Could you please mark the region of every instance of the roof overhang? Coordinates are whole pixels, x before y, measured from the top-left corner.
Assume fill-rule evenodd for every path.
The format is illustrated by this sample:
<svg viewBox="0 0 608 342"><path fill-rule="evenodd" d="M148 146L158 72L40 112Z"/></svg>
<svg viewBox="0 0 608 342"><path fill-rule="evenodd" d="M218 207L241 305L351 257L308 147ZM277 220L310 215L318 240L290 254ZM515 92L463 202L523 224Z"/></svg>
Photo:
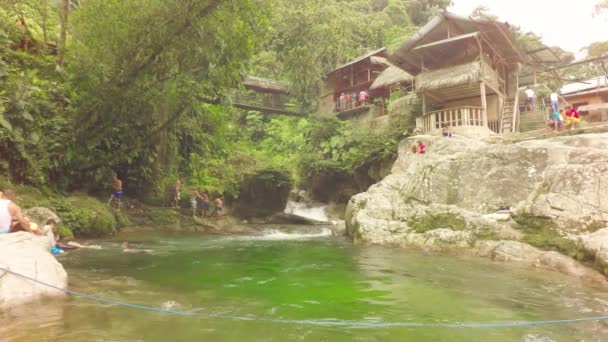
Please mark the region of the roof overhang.
<svg viewBox="0 0 608 342"><path fill-rule="evenodd" d="M504 59L510 63L515 63L524 62L525 58L518 46L513 35L509 29L509 24L490 20L473 19L459 16L448 12L444 12L431 20L422 28L390 55L389 59L398 66L415 75L421 72L420 53L419 47L427 47L439 44L462 42L475 37L475 33L479 36L483 36L497 48ZM452 38L457 38L453 42Z"/></svg>
<svg viewBox="0 0 608 342"><path fill-rule="evenodd" d="M369 52L346 63L334 69L327 73L326 73L325 77L328 77L343 70L355 65L356 64L364 61L368 59L373 56L386 57L386 49L387 48L383 47L382 48L372 51Z"/></svg>

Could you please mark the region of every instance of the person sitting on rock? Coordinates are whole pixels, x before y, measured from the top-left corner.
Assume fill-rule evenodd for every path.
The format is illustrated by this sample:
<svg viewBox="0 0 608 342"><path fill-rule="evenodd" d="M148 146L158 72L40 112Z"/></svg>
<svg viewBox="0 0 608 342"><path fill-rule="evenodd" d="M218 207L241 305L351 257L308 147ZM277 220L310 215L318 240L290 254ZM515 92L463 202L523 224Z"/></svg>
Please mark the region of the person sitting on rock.
<svg viewBox="0 0 608 342"><path fill-rule="evenodd" d="M64 253L64 252L57 244L59 239L59 235L56 231L55 226L56 228L56 221L53 219L49 219L46 223L42 228L42 231L50 237L52 241L52 244L51 253L55 255Z"/></svg>
<svg viewBox="0 0 608 342"><path fill-rule="evenodd" d="M411 149L412 154L418 154L418 145L416 144L412 144Z"/></svg>
<svg viewBox="0 0 608 342"><path fill-rule="evenodd" d="M5 234L16 231L21 230L38 235L43 235L42 230L34 230L30 228L30 223L24 215L21 208L13 202L16 197L16 192L12 189L5 189L0 198L0 234Z"/></svg>
<svg viewBox="0 0 608 342"><path fill-rule="evenodd" d="M425 152L426 146L420 141L417 142L418 152L420 154L425 154L426 150Z"/></svg>
<svg viewBox="0 0 608 342"><path fill-rule="evenodd" d="M443 127L442 133L443 137L452 137L452 131L451 126L447 126L447 125Z"/></svg>

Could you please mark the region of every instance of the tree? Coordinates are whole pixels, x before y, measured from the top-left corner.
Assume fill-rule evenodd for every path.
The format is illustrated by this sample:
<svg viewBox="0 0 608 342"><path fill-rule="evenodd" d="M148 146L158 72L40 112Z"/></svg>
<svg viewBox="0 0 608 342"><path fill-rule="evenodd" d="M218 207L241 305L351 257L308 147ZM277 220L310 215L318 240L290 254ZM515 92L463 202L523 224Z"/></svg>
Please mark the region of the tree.
<svg viewBox="0 0 608 342"><path fill-rule="evenodd" d="M67 34L68 20L70 8L70 0L61 0L60 11L60 37L57 46L57 59L56 63L58 72L59 70L60 72L63 68L64 57L67 39Z"/></svg>
<svg viewBox="0 0 608 342"><path fill-rule="evenodd" d="M601 42L595 42L584 48L582 50L587 52L587 57L591 58L603 56L608 54L608 41L605 41Z"/></svg>
<svg viewBox="0 0 608 342"><path fill-rule="evenodd" d="M471 13L471 17L477 19L493 20L497 20L498 18L497 16L490 13L490 9L487 6L481 5L475 8Z"/></svg>
<svg viewBox="0 0 608 342"><path fill-rule="evenodd" d="M447 9L451 5L452 1L450 0L409 0L411 1L406 1L407 5L407 12L410 18L414 24L419 25L423 25L433 16Z"/></svg>
<svg viewBox="0 0 608 342"><path fill-rule="evenodd" d="M165 170L176 166L158 163L177 152L176 123L183 118L195 117L202 122L218 110L201 103L212 100L218 104L226 90L237 86L239 81L247 72L248 64L266 30L266 7L253 0L171 0L87 0L72 15L72 28L71 53L67 55L66 66L80 92L74 100L79 109L75 117L75 135L69 158L70 168L80 178L95 178L108 171L104 167L135 169L140 173L136 181L145 189L146 184L155 183L154 175L163 175ZM212 134L215 127L206 127ZM183 160L188 160L189 155L182 155ZM217 153L224 153L223 149L217 148Z"/></svg>

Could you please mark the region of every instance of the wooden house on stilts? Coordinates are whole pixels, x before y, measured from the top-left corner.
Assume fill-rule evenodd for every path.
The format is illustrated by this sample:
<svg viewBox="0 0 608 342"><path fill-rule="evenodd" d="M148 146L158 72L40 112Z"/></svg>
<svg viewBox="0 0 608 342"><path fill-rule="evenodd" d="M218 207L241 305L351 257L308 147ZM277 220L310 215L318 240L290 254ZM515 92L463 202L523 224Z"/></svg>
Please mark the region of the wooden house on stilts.
<svg viewBox="0 0 608 342"><path fill-rule="evenodd" d="M469 136L486 136L493 133L512 132L516 126L518 118L519 87L518 76L520 65L525 60L515 41L508 24L490 20L474 19L462 17L446 12L434 18L410 39L389 55L389 59L397 66L415 76L415 90L422 100L422 115L416 119L416 127L424 133L433 134L448 126L454 131Z"/></svg>

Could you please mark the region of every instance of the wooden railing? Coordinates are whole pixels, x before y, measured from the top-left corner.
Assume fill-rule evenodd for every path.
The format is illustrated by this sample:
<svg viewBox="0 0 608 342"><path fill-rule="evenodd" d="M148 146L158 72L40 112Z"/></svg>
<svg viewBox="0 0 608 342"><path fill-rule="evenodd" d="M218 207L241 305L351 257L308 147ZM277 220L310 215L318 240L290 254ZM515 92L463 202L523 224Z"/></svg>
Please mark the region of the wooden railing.
<svg viewBox="0 0 608 342"><path fill-rule="evenodd" d="M437 129L441 129L448 126L454 127L467 126L472 126L487 127L487 118L482 107L463 106L461 107L450 108L432 112L430 112L423 116L421 124L423 133L427 133Z"/></svg>

